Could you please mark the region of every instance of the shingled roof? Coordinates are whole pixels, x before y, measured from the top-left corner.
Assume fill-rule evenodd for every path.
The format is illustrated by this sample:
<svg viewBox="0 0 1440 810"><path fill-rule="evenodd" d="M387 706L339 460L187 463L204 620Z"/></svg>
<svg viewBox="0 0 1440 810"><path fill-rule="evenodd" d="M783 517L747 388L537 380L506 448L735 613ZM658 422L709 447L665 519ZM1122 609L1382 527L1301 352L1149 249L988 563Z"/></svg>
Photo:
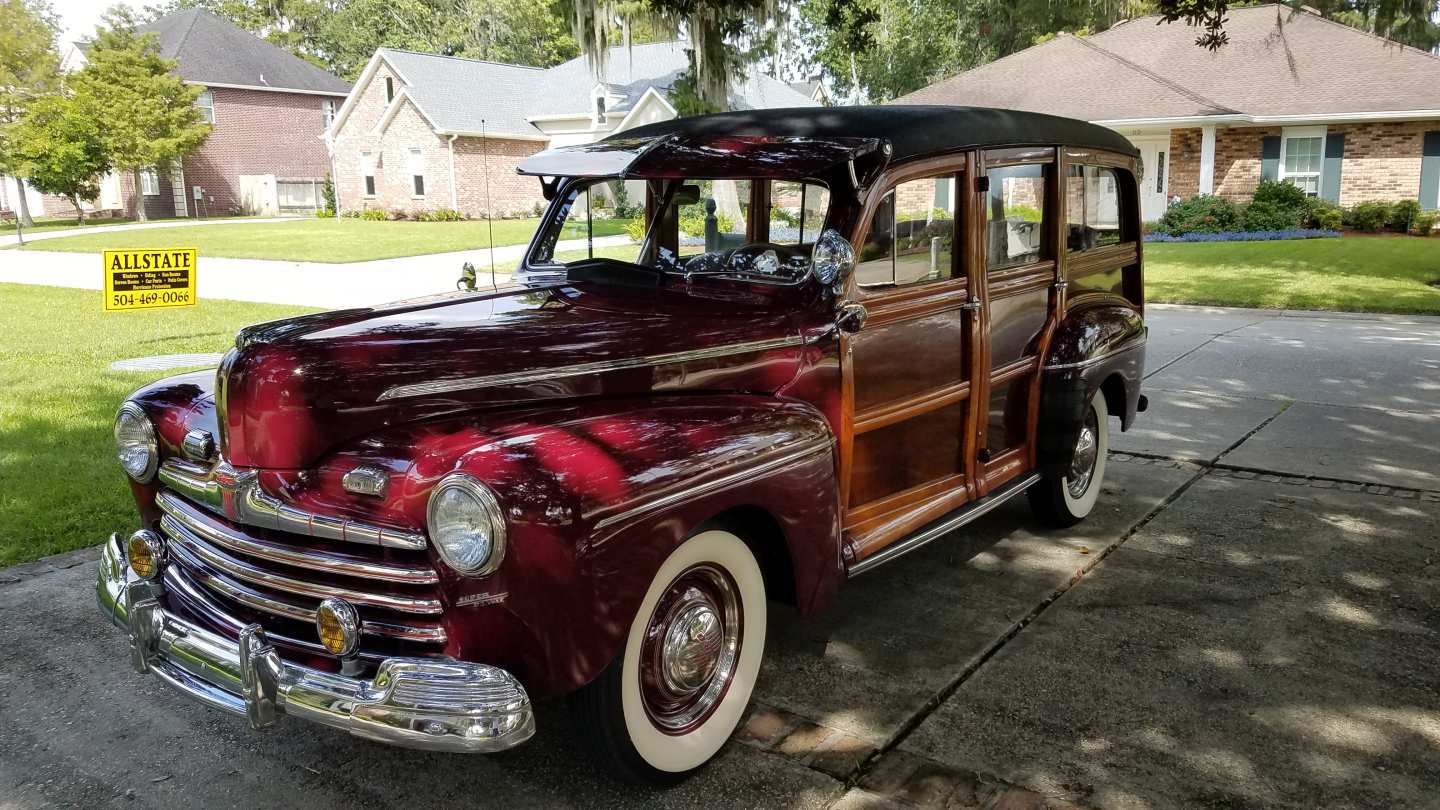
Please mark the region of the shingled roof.
<svg viewBox="0 0 1440 810"><path fill-rule="evenodd" d="M318 67L258 37L207 11L191 8L164 16L140 28L141 32L153 32L158 36L161 55L177 61L177 72L185 81L212 86L227 86L279 91L285 90L328 95L343 96L349 92L349 84Z"/></svg>
<svg viewBox="0 0 1440 810"><path fill-rule="evenodd" d="M1230 42L1213 53L1195 45L1195 29L1182 24L1160 24L1159 17L1138 18L1085 39L1067 34L935 84L896 100L901 103L989 105L1045 112L1101 122L1218 117L1233 119L1299 118L1440 110L1440 57L1384 39L1287 5L1267 5L1230 10L1225 27Z"/></svg>

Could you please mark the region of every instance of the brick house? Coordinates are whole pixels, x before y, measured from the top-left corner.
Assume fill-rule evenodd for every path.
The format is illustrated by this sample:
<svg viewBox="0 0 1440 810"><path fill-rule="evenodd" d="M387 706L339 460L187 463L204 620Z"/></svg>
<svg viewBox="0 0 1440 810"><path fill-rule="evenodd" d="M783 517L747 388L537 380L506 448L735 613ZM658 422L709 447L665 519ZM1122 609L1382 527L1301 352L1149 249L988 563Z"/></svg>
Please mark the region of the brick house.
<svg viewBox="0 0 1440 810"><path fill-rule="evenodd" d="M1367 200L1418 199L1426 209L1440 208L1440 56L1393 43L1286 4L1231 9L1225 27L1230 43L1213 53L1194 45L1195 31L1182 24L1157 25L1157 17L1139 18L1085 38L1066 34L912 93L895 103L974 104L1045 112L1093 121L1123 133L1141 150L1145 170L1142 205L1145 220L1157 219L1171 200L1205 193L1246 201L1262 179L1287 179L1311 194L1348 206Z"/></svg>
<svg viewBox="0 0 1440 810"><path fill-rule="evenodd" d="M197 104L213 127L205 143L176 165L141 172L141 193L137 195L132 172L114 173L102 178L100 196L85 208L134 216L138 202L150 218L219 216L240 213L276 213L315 210L331 163L322 135L351 88L348 83L206 11L192 8L167 15L139 29L156 34L161 55L177 62L176 71L185 83L205 88ZM33 215L74 215L73 207L62 198L32 194L27 197ZM74 56L83 61L83 51Z"/></svg>
<svg viewBox="0 0 1440 810"><path fill-rule="evenodd" d="M531 213L544 202L537 180L515 174L523 158L549 147L589 142L641 124L675 117L668 95L674 80L688 65L683 43L657 43L610 50L604 63L606 81L598 81L583 57L546 69L382 48L375 53L337 114L327 136L333 158L335 182L340 208L350 210L369 208L413 212L452 209L470 216L511 216ZM765 76L752 76L736 84L730 104L736 109L813 106L815 102L784 83Z"/></svg>

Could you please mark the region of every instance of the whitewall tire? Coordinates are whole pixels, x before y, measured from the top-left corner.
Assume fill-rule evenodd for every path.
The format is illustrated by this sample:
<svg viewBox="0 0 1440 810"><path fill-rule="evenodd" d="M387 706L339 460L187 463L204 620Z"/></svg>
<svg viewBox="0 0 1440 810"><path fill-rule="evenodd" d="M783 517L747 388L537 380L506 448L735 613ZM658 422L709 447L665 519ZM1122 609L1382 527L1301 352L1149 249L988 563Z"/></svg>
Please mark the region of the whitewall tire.
<svg viewBox="0 0 1440 810"><path fill-rule="evenodd" d="M1082 421L1072 461L1063 474L1044 478L1032 486L1027 494L1034 512L1046 524L1057 527L1066 527L1078 523L1091 513L1102 491L1108 450L1109 415L1103 392L1097 391L1089 403Z"/></svg>
<svg viewBox="0 0 1440 810"><path fill-rule="evenodd" d="M630 626L623 650L598 678L575 695L571 703L581 731L595 752L617 775L630 781L673 784L702 766L719 752L744 717L763 656L766 631L766 597L760 566L744 541L726 530L710 529L696 534L676 548L659 568Z"/></svg>

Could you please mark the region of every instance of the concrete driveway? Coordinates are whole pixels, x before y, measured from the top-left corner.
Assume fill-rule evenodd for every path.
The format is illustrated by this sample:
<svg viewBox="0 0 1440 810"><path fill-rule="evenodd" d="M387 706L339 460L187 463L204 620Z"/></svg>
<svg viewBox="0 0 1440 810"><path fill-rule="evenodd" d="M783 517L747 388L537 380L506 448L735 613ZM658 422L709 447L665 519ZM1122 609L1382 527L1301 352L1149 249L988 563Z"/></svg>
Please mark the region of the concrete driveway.
<svg viewBox="0 0 1440 810"><path fill-rule="evenodd" d="M203 807L483 806L1004 807L1440 807L1440 358L1440 319L1319 316L1158 306L1151 311L1149 410L1132 433L1114 437L1104 494L1095 515L1073 531L1038 531L1023 502L1008 505L974 526L848 584L835 611L813 624L777 610L752 717L713 766L677 789L660 793L615 785L592 769L570 741L563 706L541 706L536 740L503 756L464 758L393 750L291 721L265 734L168 693L155 679L130 672L123 637L94 610L92 550L0 572L0 805L8 809L53 805Z"/></svg>

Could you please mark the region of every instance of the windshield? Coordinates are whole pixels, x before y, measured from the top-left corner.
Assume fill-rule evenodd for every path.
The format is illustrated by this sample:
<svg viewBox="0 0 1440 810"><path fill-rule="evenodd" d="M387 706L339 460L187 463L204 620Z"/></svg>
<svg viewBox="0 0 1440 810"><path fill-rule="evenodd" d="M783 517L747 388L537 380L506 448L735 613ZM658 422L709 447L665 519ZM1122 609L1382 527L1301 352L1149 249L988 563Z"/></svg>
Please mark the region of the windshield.
<svg viewBox="0 0 1440 810"><path fill-rule="evenodd" d="M811 248L823 228L830 201L829 189L816 182L764 179L662 180L611 180L573 183L562 196L530 258L532 268L564 269L601 263L633 265L637 272L730 276L774 283L796 283L808 272Z"/></svg>

